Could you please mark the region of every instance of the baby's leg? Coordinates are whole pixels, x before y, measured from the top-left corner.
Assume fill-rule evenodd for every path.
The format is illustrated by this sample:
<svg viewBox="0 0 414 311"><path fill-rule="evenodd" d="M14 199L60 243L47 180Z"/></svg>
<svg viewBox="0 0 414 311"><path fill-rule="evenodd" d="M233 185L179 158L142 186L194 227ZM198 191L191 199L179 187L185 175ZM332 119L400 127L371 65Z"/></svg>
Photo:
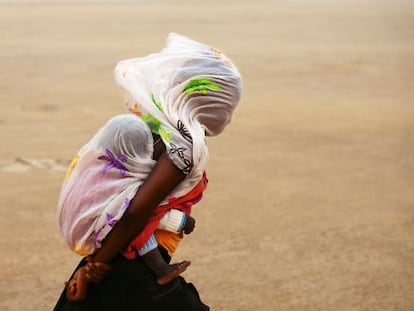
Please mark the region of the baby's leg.
<svg viewBox="0 0 414 311"><path fill-rule="evenodd" d="M184 272L191 263L190 261L183 261L179 263L171 264L166 263L164 259L158 249L156 248L143 255L142 258L147 265L154 271L157 276L157 283L161 285L165 284L169 282Z"/></svg>
<svg viewBox="0 0 414 311"><path fill-rule="evenodd" d="M169 282L185 271L191 263L190 261L183 261L179 263L174 264L170 264L166 263L160 252L158 248L158 244L156 241L154 236L152 235L143 248L139 252L143 260L151 269L157 276L157 282L161 285L165 284Z"/></svg>

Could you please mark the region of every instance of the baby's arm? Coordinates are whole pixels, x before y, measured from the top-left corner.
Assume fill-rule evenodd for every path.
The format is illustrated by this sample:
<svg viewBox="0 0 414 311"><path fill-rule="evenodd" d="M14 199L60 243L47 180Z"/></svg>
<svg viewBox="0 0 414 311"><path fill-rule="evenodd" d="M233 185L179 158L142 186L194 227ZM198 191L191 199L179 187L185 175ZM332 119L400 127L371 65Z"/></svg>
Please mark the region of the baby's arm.
<svg viewBox="0 0 414 311"><path fill-rule="evenodd" d="M194 230L195 224L195 219L192 217L176 209L171 209L163 216L157 229L169 231L175 233L181 233L183 230L185 234L189 234Z"/></svg>

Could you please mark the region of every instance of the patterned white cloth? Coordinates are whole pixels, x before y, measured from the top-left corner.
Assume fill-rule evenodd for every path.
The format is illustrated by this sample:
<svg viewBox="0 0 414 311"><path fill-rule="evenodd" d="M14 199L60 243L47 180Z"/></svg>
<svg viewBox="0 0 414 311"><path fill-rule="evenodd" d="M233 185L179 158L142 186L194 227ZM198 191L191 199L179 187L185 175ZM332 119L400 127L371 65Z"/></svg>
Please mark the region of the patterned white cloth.
<svg viewBox="0 0 414 311"><path fill-rule="evenodd" d="M241 77L237 69L226 56L211 47L176 34L170 34L162 51L145 57L122 61L115 67L115 80L127 92L129 109L142 118L132 114L114 117L80 150L69 168L58 202L58 222L61 233L70 247L80 255L90 254L100 247L102 241L115 224L122 216L139 187L143 183L155 164L152 159L153 143L151 132L159 134L173 163L186 174L186 178L161 204L167 203L170 199L182 197L191 191L201 180L209 157L204 135L218 135L230 121L233 112L241 96Z"/></svg>
<svg viewBox="0 0 414 311"><path fill-rule="evenodd" d="M240 73L230 60L221 52L206 45L177 34L172 33L168 36L165 47L158 53L151 54L145 57L126 60L121 62L116 66L115 73L116 82L127 92L129 97L128 106L131 111L141 115L156 133L160 134L165 144L171 159L187 176L187 181L193 186L199 181L208 160L208 153L204 135L213 136L219 134L230 121L234 110L238 104L241 94L242 85Z"/></svg>
<svg viewBox="0 0 414 311"><path fill-rule="evenodd" d="M86 145L81 148L68 169L59 198L57 211L58 223L62 236L72 250L81 255L91 254L101 243L104 238L124 213L139 187L151 171L156 162L152 160L153 146L153 139L149 128L144 122L134 115L128 114L114 117L107 122Z"/></svg>

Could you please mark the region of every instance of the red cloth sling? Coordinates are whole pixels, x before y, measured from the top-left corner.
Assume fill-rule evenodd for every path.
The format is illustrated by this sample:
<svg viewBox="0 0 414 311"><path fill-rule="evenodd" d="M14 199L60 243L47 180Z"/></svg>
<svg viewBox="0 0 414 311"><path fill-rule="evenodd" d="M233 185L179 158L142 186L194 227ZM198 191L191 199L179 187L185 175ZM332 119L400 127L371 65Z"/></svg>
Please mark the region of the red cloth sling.
<svg viewBox="0 0 414 311"><path fill-rule="evenodd" d="M141 249L149 238L154 232L157 228L161 219L168 211L172 209L176 209L181 211L190 216L192 206L201 200L204 191L207 187L208 180L205 172L202 178L198 184L187 194L179 198L170 198L168 203L157 207L141 231L134 240L132 240L123 252L123 255L128 259L135 259L138 255L138 250Z"/></svg>

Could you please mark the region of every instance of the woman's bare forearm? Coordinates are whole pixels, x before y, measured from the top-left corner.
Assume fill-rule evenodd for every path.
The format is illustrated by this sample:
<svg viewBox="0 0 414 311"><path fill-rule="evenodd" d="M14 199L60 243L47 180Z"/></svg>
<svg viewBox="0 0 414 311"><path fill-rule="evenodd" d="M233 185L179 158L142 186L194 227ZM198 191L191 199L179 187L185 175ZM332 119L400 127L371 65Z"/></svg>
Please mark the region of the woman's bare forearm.
<svg viewBox="0 0 414 311"><path fill-rule="evenodd" d="M151 215L153 211L167 196L186 176L171 162L166 153L163 153L151 173L132 199L129 207L121 219L117 223L105 239L101 247L95 254L93 260L101 262L109 262L133 239L137 236Z"/></svg>

